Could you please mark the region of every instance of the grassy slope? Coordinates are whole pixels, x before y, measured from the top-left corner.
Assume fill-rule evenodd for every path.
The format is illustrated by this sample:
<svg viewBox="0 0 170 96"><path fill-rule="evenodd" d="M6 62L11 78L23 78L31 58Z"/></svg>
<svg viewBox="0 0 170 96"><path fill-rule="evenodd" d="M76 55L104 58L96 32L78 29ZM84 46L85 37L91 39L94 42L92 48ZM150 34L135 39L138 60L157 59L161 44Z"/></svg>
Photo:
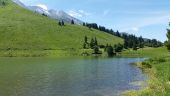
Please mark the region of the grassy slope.
<svg viewBox="0 0 170 96"><path fill-rule="evenodd" d="M113 45L117 43L121 43L124 41L123 40L119 38L100 31L98 31L94 29L91 30L87 28L82 26L66 24L66 26L62 27L58 26L57 22L53 20L48 18L32 12L22 8L16 5L16 4L11 3L7 5L9 6L1 7L0 8L0 43L1 55L4 54L8 55L8 54L12 54L16 52L11 51L11 53L7 52L7 54L3 52L3 50L13 49L14 50L25 50L30 51L27 53L33 52L29 50L45 50L43 49L50 50L48 49L57 50L55 49L63 51L62 50L76 49L81 49L83 45L84 35L88 36L89 38L93 37L97 37L99 44L103 44L106 45L107 43ZM20 53L26 53L24 51Z"/></svg>
<svg viewBox="0 0 170 96"><path fill-rule="evenodd" d="M165 47L160 47L162 48L149 48L137 51L127 51L123 53L125 54L126 52L126 56L129 56L133 54L138 54L138 56L146 57L150 57L151 59L144 61L145 62L150 65L152 66L152 68L148 68L143 66L142 63L138 63L138 67L139 66L148 74L150 78L149 82L149 86L145 89L140 91L132 91L128 93L128 96L170 96L170 54ZM161 61L164 60L166 61Z"/></svg>

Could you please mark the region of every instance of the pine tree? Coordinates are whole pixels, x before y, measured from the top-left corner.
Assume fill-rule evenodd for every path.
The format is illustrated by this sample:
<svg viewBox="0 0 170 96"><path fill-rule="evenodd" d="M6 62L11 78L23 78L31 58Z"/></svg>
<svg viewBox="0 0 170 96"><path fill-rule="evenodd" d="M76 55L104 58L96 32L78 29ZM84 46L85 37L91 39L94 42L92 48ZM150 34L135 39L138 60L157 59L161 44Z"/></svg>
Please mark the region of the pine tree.
<svg viewBox="0 0 170 96"><path fill-rule="evenodd" d="M92 37L90 44L90 48L93 49L94 47L94 39Z"/></svg>
<svg viewBox="0 0 170 96"><path fill-rule="evenodd" d="M60 27L62 25L60 21L59 20L58 24Z"/></svg>
<svg viewBox="0 0 170 96"><path fill-rule="evenodd" d="M86 35L84 38L84 42L87 43L88 43L88 39Z"/></svg>
<svg viewBox="0 0 170 96"><path fill-rule="evenodd" d="M134 41L133 44L133 50L137 50L137 45Z"/></svg>
<svg viewBox="0 0 170 96"><path fill-rule="evenodd" d="M98 42L96 38L95 36L94 45L98 46Z"/></svg>
<svg viewBox="0 0 170 96"><path fill-rule="evenodd" d="M121 35L118 30L116 33L116 36L121 37Z"/></svg>
<svg viewBox="0 0 170 96"><path fill-rule="evenodd" d="M128 40L126 39L124 39L124 48L127 49L128 49Z"/></svg>
<svg viewBox="0 0 170 96"><path fill-rule="evenodd" d="M99 47L98 46L94 46L94 54L98 54L99 52Z"/></svg>
<svg viewBox="0 0 170 96"><path fill-rule="evenodd" d="M84 24L83 22L83 26L86 26L85 22Z"/></svg>
<svg viewBox="0 0 170 96"><path fill-rule="evenodd" d="M113 50L114 51L113 47L109 45L110 46L107 46L106 50L109 57L113 56L114 54Z"/></svg>
<svg viewBox="0 0 170 96"><path fill-rule="evenodd" d="M84 37L84 41L83 48L85 49L89 47L88 44L89 46L88 41L88 40L87 36Z"/></svg>
<svg viewBox="0 0 170 96"><path fill-rule="evenodd" d="M71 19L71 24L75 24L73 19L72 21Z"/></svg>
<svg viewBox="0 0 170 96"><path fill-rule="evenodd" d="M7 4L3 1L2 4L4 6Z"/></svg>
<svg viewBox="0 0 170 96"><path fill-rule="evenodd" d="M62 19L61 25L64 26L65 25L63 20Z"/></svg>
<svg viewBox="0 0 170 96"><path fill-rule="evenodd" d="M83 46L84 49L86 49L86 43L84 43Z"/></svg>

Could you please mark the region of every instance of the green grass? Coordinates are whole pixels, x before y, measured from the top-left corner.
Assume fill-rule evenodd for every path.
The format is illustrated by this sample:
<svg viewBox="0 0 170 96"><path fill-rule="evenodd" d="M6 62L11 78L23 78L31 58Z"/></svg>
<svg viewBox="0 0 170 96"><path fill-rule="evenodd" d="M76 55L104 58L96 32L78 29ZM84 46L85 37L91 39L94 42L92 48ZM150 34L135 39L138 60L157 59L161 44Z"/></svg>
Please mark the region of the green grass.
<svg viewBox="0 0 170 96"><path fill-rule="evenodd" d="M170 56L169 52L166 47L152 48L148 48L150 47L146 48L140 49L136 51L132 50L127 50L122 52L121 55L121 56L130 57L165 57Z"/></svg>
<svg viewBox="0 0 170 96"><path fill-rule="evenodd" d="M65 51L73 49L78 50L82 48L84 40L84 36L86 36L89 38L89 42L92 37L96 37L98 40L99 44L106 45L107 43L113 45L118 43L122 43L123 41L122 39L103 32L93 29L90 30L89 28L77 25L73 25L67 24L63 27L59 26L57 21L48 18L22 8L15 4L11 2L9 4L4 7L0 7L0 47L1 53L0 51L0 56L3 56L4 52L8 52L8 50L13 50L11 54L15 53L19 50L32 50L28 52L33 52L33 50L37 51L52 50L58 51L60 53L65 53ZM24 51L17 53L19 54L23 52L25 52ZM47 55L50 52L46 52ZM29 54L25 54L28 55L33 54L31 53Z"/></svg>
<svg viewBox="0 0 170 96"><path fill-rule="evenodd" d="M139 54L136 56L148 57L150 57L150 59L146 60L143 62L139 62L137 65L145 72L149 75L148 87L142 90L138 91L131 91L126 94L128 96L170 96L170 52L164 47L160 47L162 48L149 48L137 51L125 51L124 54L126 53L126 57L127 56L131 54Z"/></svg>

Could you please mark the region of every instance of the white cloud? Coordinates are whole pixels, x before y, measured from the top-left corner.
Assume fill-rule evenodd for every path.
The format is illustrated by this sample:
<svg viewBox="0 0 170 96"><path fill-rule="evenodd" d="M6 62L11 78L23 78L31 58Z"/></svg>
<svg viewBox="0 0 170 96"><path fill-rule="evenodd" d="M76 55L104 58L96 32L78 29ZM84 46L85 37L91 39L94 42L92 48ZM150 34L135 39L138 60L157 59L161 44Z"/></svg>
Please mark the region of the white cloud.
<svg viewBox="0 0 170 96"><path fill-rule="evenodd" d="M42 4L38 4L37 6L42 8L46 10L48 10L48 7L46 5Z"/></svg>
<svg viewBox="0 0 170 96"><path fill-rule="evenodd" d="M70 10L66 12L68 13L68 14L74 17L85 17L90 15L90 13L86 12L83 10Z"/></svg>

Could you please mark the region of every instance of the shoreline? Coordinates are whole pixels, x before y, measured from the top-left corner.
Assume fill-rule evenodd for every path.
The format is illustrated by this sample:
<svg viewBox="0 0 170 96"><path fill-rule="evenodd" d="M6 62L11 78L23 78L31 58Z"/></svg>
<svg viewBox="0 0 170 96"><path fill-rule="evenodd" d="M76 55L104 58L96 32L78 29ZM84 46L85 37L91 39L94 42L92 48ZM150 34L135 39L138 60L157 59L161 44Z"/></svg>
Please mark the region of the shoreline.
<svg viewBox="0 0 170 96"><path fill-rule="evenodd" d="M139 68L146 74L147 74L149 79L145 82L149 84L148 85L146 88L139 90L130 90L126 92L122 95L129 96L170 96L168 95L170 90L169 87L170 89L170 83L169 83L170 81L166 80L168 81L164 81L165 77L164 76L162 77L158 75L160 73L158 72L163 70L159 70L158 69L160 64L164 64L165 63L169 64L167 60L166 62L166 60L168 57L165 59L165 61L162 59L163 57L162 58L158 60L158 58L151 58L149 59L142 62L138 62L137 61L136 66ZM148 66L150 65L145 65L145 63L143 62L150 62L147 64L149 64L153 67ZM163 71L163 74L167 74L169 73L164 73ZM156 62L158 63L153 63ZM157 64L156 66L154 65ZM155 95L156 94L158 95Z"/></svg>

